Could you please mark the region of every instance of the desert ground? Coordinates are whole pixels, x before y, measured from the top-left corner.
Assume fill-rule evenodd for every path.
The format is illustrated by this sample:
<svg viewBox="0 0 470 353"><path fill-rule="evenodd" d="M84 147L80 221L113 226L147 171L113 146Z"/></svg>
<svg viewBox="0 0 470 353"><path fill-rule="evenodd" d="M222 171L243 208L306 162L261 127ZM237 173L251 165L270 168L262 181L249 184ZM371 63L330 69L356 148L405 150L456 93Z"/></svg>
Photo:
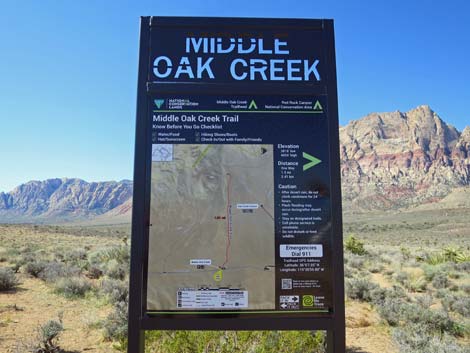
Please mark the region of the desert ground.
<svg viewBox="0 0 470 353"><path fill-rule="evenodd" d="M349 353L440 352L464 353L470 351L470 231L470 210L466 208L444 209L424 209L391 213L346 214L344 227L347 343ZM31 347L39 347L47 324L51 320L63 328L54 341L65 352L120 352L125 346L125 325L129 253L129 226L68 226L0 225L0 271L2 289L0 293L0 352L29 352ZM156 353L199 352L324 352L322 332L183 332L149 332L146 337L147 351ZM14 282L10 288L4 288L10 281Z"/></svg>

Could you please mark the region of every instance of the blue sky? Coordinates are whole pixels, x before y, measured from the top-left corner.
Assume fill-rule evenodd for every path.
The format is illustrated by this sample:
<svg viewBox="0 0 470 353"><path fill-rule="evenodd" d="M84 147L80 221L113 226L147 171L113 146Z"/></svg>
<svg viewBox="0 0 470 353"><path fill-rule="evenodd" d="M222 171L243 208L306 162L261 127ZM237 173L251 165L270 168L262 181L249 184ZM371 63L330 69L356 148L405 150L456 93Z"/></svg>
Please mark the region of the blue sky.
<svg viewBox="0 0 470 353"><path fill-rule="evenodd" d="M89 181L132 179L139 20L140 15L285 17L302 18L333 18L335 22L340 119L341 125L374 111L406 111L420 104L428 104L445 120L460 129L470 124L470 86L470 39L470 2L452 0L438 3L434 1L323 1L311 0L289 1L265 0L219 1L122 1L22 0L24 1L0 1L0 191L8 191L19 184L33 179L38 180L55 177L79 177Z"/></svg>

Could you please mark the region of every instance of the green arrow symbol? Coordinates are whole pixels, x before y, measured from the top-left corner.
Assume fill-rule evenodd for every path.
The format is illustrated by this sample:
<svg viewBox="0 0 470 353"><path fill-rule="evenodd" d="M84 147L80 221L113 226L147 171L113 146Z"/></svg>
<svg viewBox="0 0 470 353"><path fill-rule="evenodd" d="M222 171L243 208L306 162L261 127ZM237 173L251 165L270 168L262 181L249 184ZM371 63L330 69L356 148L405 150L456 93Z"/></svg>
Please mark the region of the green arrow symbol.
<svg viewBox="0 0 470 353"><path fill-rule="evenodd" d="M323 108L320 102L318 101L320 100L317 100L313 108L313 110L318 110L322 111L323 109Z"/></svg>
<svg viewBox="0 0 470 353"><path fill-rule="evenodd" d="M255 101L253 100L252 99L249 105L248 109L254 109L252 108L257 109L258 109L258 108Z"/></svg>
<svg viewBox="0 0 470 353"><path fill-rule="evenodd" d="M322 161L315 157L305 152L303 152L302 157L306 159L310 161L310 162L303 165L303 171L305 171L313 167L322 162Z"/></svg>

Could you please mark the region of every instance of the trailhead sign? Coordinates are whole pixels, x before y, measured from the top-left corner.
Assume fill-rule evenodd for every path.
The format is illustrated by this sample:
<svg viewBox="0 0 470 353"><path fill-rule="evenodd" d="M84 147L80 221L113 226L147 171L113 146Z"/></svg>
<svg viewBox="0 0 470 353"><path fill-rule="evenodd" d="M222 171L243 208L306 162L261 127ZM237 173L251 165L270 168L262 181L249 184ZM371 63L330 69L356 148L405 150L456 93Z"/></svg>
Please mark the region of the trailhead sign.
<svg viewBox="0 0 470 353"><path fill-rule="evenodd" d="M135 323L139 330L150 329L307 329L344 330L344 303L336 82L332 20L144 17L141 23L141 34L137 120L129 325L131 345Z"/></svg>

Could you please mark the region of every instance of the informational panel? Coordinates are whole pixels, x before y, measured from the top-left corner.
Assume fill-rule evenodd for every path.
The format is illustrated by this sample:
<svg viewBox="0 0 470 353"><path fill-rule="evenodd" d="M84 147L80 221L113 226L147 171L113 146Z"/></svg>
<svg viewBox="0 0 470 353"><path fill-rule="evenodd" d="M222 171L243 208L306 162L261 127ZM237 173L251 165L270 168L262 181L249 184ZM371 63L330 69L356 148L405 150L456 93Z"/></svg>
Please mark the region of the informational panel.
<svg viewBox="0 0 470 353"><path fill-rule="evenodd" d="M322 95L237 95L225 94L203 95L191 94L171 95L159 94L152 97L152 105L148 120L152 134L152 157L147 300L147 310L157 312L202 312L225 311L302 313L327 312L332 308L331 208L328 146L327 101Z"/></svg>
<svg viewBox="0 0 470 353"><path fill-rule="evenodd" d="M131 309L137 307L146 328L285 328L312 328L310 318L322 320L316 327L331 329L338 326L331 320L344 320L341 217L336 86L332 22L321 20L292 20L161 18L147 18L148 26L142 29L137 131L131 281Z"/></svg>

